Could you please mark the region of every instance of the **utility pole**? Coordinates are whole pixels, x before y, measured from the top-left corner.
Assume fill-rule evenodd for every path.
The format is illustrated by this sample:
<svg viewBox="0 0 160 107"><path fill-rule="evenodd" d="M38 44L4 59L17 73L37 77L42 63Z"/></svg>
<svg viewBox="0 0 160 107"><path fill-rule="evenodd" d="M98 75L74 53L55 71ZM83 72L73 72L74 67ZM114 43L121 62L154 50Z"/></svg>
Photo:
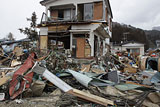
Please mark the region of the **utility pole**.
<svg viewBox="0 0 160 107"><path fill-rule="evenodd" d="M126 42L127 40L127 35L131 34L129 33L131 32L124 32L123 35L123 39L122 37L123 42Z"/></svg>

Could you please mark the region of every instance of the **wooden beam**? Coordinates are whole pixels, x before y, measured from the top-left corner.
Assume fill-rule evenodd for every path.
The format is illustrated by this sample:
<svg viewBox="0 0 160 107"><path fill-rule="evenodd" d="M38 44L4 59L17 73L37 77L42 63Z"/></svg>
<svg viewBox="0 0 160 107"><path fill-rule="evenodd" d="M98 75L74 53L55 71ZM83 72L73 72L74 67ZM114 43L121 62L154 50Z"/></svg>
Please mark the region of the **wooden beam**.
<svg viewBox="0 0 160 107"><path fill-rule="evenodd" d="M114 102L110 100L97 96L92 94L86 93L82 91L75 89L73 89L68 92L67 93L71 94L78 97L92 102L106 106L110 105L114 105Z"/></svg>
<svg viewBox="0 0 160 107"><path fill-rule="evenodd" d="M4 78L0 78L0 86L1 86L6 83L7 83L10 78L11 80L11 77L2 77Z"/></svg>

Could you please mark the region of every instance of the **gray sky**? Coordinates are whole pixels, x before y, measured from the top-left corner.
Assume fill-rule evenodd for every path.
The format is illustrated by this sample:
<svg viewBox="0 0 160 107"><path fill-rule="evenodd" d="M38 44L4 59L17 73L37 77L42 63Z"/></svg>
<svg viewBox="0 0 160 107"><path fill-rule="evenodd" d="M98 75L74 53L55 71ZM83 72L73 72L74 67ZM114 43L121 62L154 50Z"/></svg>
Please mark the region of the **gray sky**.
<svg viewBox="0 0 160 107"><path fill-rule="evenodd" d="M110 0L111 5L114 19L112 20L114 21L126 24L129 24L136 27L144 29L152 29L153 26L157 26L160 25L160 0ZM16 38L16 39L20 39L25 37L26 36L20 33L19 34L18 28L23 28L27 26L29 26L29 22L26 21L26 18L31 16L32 12L36 11L38 18L38 23L40 22L41 16L45 8L39 4L40 0L2 0L0 4L0 24L1 22L0 31L0 38L2 38L6 36L9 32L12 32Z"/></svg>
<svg viewBox="0 0 160 107"><path fill-rule="evenodd" d="M153 26L160 26L160 0L110 0L111 5L114 18L114 21L121 22L119 23L129 24L136 27L148 30L152 29Z"/></svg>
<svg viewBox="0 0 160 107"><path fill-rule="evenodd" d="M43 12L45 9L44 7L39 4L40 0L2 0L0 4L0 25L1 23L0 30L0 38L2 38L6 36L9 32L12 32L16 38L16 39L20 39L26 37L26 36L20 33L18 29L21 28L25 28L23 27L29 26L30 22L27 22L26 18L32 17L31 16L34 11L35 11L38 17L38 19L37 23L39 23Z"/></svg>

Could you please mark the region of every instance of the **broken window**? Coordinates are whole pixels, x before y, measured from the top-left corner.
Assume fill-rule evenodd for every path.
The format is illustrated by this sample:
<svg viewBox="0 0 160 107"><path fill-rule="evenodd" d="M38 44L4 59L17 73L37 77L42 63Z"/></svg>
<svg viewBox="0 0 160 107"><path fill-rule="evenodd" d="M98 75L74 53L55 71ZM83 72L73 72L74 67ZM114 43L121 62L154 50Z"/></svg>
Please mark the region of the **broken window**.
<svg viewBox="0 0 160 107"><path fill-rule="evenodd" d="M50 15L53 20L58 20L56 19L61 20L72 20L70 19L74 16L72 15L75 15L75 10L73 9L74 10L68 9L60 9L58 10L51 10L51 14ZM72 12L72 13L71 14L71 12Z"/></svg>
<svg viewBox="0 0 160 107"><path fill-rule="evenodd" d="M92 20L93 18L93 4L91 3L89 4L79 4L78 7L78 19L79 21L83 20L87 21L88 20Z"/></svg>
<svg viewBox="0 0 160 107"><path fill-rule="evenodd" d="M92 20L93 18L93 4L92 3L90 4L84 4L84 20Z"/></svg>
<svg viewBox="0 0 160 107"><path fill-rule="evenodd" d="M84 4L79 4L78 7L78 17L77 17L79 21L83 20L84 12Z"/></svg>
<svg viewBox="0 0 160 107"><path fill-rule="evenodd" d="M71 10L69 9L65 10L64 11L64 20L70 20L71 18Z"/></svg>
<svg viewBox="0 0 160 107"><path fill-rule="evenodd" d="M63 10L58 10L58 19L61 20L71 20L71 9L67 9ZM74 10L73 12L75 12ZM74 16L74 13L73 14Z"/></svg>
<svg viewBox="0 0 160 107"><path fill-rule="evenodd" d="M58 20L63 20L64 16L64 10L58 10Z"/></svg>

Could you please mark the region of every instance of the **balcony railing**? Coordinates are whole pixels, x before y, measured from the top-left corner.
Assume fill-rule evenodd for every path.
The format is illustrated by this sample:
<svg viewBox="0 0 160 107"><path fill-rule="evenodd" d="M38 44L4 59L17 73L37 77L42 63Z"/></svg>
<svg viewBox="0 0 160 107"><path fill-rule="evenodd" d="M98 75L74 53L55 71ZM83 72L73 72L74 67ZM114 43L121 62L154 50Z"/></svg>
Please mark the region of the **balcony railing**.
<svg viewBox="0 0 160 107"><path fill-rule="evenodd" d="M79 21L77 19L78 15L76 16L71 17L67 18L51 17L48 17L46 13L43 12L41 20L40 24L41 22L41 24L49 22L74 22Z"/></svg>
<svg viewBox="0 0 160 107"><path fill-rule="evenodd" d="M65 18L53 17L48 17L46 13L43 12L40 24L52 23L61 22L85 22L83 23L88 22L106 22L103 20L89 20L79 19L80 13L76 15L69 18Z"/></svg>

